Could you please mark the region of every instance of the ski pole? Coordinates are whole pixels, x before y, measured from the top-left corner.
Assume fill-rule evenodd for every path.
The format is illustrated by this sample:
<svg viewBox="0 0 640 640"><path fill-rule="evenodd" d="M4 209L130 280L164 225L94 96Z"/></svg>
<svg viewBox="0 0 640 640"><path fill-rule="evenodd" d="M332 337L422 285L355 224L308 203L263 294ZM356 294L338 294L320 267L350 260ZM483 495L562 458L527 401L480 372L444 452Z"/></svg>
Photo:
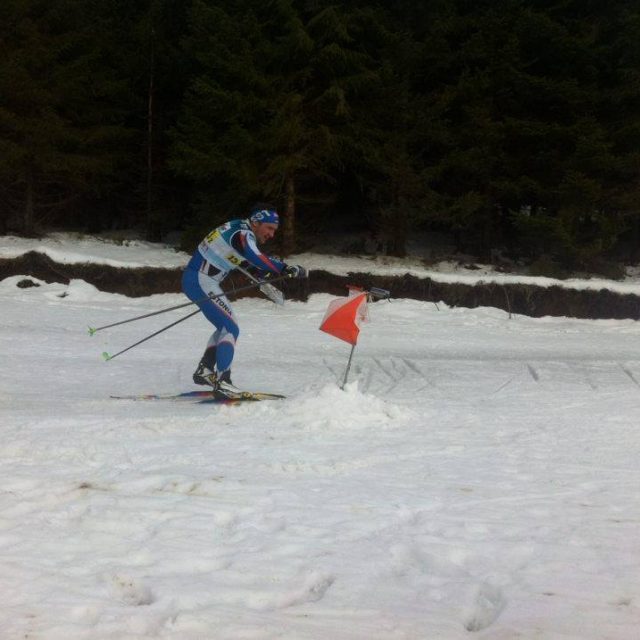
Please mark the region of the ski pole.
<svg viewBox="0 0 640 640"><path fill-rule="evenodd" d="M199 313L201 309L197 309L197 310L178 320L170 324L148 336L144 338L124 349L120 351L113 355L108 354L107 352L103 352L102 357L107 361L111 360L118 356L152 338L174 326L195 315Z"/></svg>
<svg viewBox="0 0 640 640"><path fill-rule="evenodd" d="M90 336L93 336L96 332L138 320L161 314L205 301L208 297L196 301L192 301L153 312L142 315L96 328L88 327L88 332Z"/></svg>
<svg viewBox="0 0 640 640"><path fill-rule="evenodd" d="M209 299L213 300L228 294L223 292L214 296L207 296L201 299L181 304L121 321L95 328L88 327L89 336L93 336L96 332L131 322L150 317L203 302ZM234 293L263 285L269 283L266 281L261 281L257 280L253 283L234 290ZM277 282L288 278L290 276L281 276L268 282Z"/></svg>
<svg viewBox="0 0 640 640"><path fill-rule="evenodd" d="M249 280L255 284L266 297L276 304L280 305L284 305L285 301L283 293L270 283L274 281L261 281L250 273L250 272L240 266L236 267L236 269L246 276Z"/></svg>
<svg viewBox="0 0 640 640"><path fill-rule="evenodd" d="M111 355L107 352L103 352L102 357L107 361L111 360L118 356L167 330L172 327L199 313L200 309L197 310L172 323L131 345L120 351L115 354ZM212 296L208 296L200 300L176 307L172 307L172 309L178 308L203 301L208 299L213 300L227 294L223 293ZM243 290L255 287L263 282L260 281L256 283L236 289L234 293ZM274 282L286 279L290 276L281 276L274 279ZM140 317L114 324L121 324L142 318ZM167 311L170 309L166 309L163 311Z"/></svg>

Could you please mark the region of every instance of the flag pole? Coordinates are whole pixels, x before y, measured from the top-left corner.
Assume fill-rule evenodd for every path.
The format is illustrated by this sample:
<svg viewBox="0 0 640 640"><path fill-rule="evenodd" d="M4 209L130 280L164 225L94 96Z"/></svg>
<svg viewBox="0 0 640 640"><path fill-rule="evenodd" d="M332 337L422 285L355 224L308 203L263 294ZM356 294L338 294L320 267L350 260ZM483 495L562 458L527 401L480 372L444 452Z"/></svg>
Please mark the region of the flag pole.
<svg viewBox="0 0 640 640"><path fill-rule="evenodd" d="M346 386L348 377L350 370L353 356L356 344L352 344L352 346L345 374L343 383L340 390L344 390L345 386Z"/></svg>
<svg viewBox="0 0 640 640"><path fill-rule="evenodd" d="M356 345L356 342L354 342L351 349L345 374L343 383L340 390L344 390L347 383L348 377L350 371L352 360ZM366 298L367 302L371 302L371 293L367 291L367 296Z"/></svg>

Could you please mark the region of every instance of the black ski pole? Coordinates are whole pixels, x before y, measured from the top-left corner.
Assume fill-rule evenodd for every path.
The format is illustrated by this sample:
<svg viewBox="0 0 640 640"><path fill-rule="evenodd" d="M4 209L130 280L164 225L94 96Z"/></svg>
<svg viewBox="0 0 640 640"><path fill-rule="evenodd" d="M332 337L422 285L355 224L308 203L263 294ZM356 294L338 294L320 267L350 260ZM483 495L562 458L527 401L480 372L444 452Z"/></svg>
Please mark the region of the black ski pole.
<svg viewBox="0 0 640 640"><path fill-rule="evenodd" d="M228 294L223 292L214 296L207 296L201 299L181 304L121 321L95 328L88 327L89 336L93 336L96 332L131 322L150 317L203 302L209 299L214 300ZM257 281L249 285L236 289L231 293L234 293L253 288L266 284L280 281L288 278L290 276L282 276L266 281Z"/></svg>
<svg viewBox="0 0 640 640"><path fill-rule="evenodd" d="M90 336L93 336L96 332L138 320L161 314L174 310L186 307L199 302L203 302L208 298L203 298L197 301L192 301L153 312L125 320L95 328L91 327L88 327L88 332Z"/></svg>
<svg viewBox="0 0 640 640"><path fill-rule="evenodd" d="M107 361L111 360L118 356L152 338L191 317L199 313L200 309L197 310L157 331L120 351L115 354L111 355L107 352L103 352L102 357ZM208 299L214 300L227 294L225 292L212 296L208 296L200 300L173 307L171 309L179 308L191 304L196 304ZM260 284L264 284L264 282L260 281L256 283L236 289L233 293L240 291L256 287ZM114 324L123 324L144 317L148 317L149 313L147 316L142 316L124 321ZM289 276L281 276L270 281L275 282L289 278ZM168 308L163 311L168 311Z"/></svg>
<svg viewBox="0 0 640 640"><path fill-rule="evenodd" d="M255 284L266 297L276 304L283 305L285 301L283 293L271 284L275 280L265 280L261 281L250 273L250 272L239 266L235 269L239 271L246 277ZM234 290L230 293L232 294L239 290L234 288ZM206 277L212 278L210 275Z"/></svg>
<svg viewBox="0 0 640 640"><path fill-rule="evenodd" d="M108 354L107 352L103 352L102 357L107 361L111 360L118 356L152 338L174 326L182 322L199 313L201 309L197 309L197 310L178 320L170 324L148 336L144 338L124 349L120 351L113 355Z"/></svg>

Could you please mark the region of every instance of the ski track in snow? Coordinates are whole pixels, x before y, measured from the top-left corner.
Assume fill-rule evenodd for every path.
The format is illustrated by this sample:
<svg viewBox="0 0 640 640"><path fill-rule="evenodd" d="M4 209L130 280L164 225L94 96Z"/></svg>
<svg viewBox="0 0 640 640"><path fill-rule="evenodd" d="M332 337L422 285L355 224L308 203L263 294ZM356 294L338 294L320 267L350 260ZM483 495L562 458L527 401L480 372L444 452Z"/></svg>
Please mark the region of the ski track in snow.
<svg viewBox="0 0 640 640"><path fill-rule="evenodd" d="M371 306L371 323L363 326L346 390L340 391L350 347L317 330L330 296L278 308L258 299L236 302L242 328L233 380L245 388L286 393L287 400L228 407L110 400L109 394L185 391L209 331L204 319L193 319L107 364L98 355L124 347L174 319L169 315L86 337L85 326L111 322L180 302L179 295L136 300L102 294L82 282L20 290L9 278L0 284L2 307L0 393L3 436L0 442L0 638L233 640L240 638L337 639L341 640L438 638L627 640L636 637L640 610L640 488L638 414L640 407L640 328L632 322L513 318L495 309L456 310L413 301Z"/></svg>

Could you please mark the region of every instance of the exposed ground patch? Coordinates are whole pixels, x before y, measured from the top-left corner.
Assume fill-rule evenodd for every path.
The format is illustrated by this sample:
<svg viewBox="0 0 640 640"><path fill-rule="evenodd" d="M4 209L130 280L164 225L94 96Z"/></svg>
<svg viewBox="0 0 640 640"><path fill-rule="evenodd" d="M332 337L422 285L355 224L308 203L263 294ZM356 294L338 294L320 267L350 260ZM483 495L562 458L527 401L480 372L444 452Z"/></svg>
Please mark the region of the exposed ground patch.
<svg viewBox="0 0 640 640"><path fill-rule="evenodd" d="M640 319L640 297L632 294L620 294L606 289L596 290L578 290L558 286L544 287L522 284L501 284L481 282L475 285L437 282L429 278L419 278L408 274L403 276L376 276L364 273L352 273L343 277L316 269L311 272L308 280L281 283L288 299L305 300L312 293L329 293L335 295L344 295L347 283L365 287L374 286L390 290L393 298L406 298L436 302L442 301L450 306L472 308L483 306L499 308L508 312L536 317L547 316L564 316L595 319ZM175 293L180 291L182 269L142 268L121 268L89 263L67 264L56 263L43 253L29 252L17 258L0 260L0 280L10 276L21 275L36 277L47 282L68 282L72 279L81 279L92 284L102 291L138 297L159 293ZM228 292L247 283L243 277L234 275L224 284ZM241 292L238 297L261 295L255 291Z"/></svg>

